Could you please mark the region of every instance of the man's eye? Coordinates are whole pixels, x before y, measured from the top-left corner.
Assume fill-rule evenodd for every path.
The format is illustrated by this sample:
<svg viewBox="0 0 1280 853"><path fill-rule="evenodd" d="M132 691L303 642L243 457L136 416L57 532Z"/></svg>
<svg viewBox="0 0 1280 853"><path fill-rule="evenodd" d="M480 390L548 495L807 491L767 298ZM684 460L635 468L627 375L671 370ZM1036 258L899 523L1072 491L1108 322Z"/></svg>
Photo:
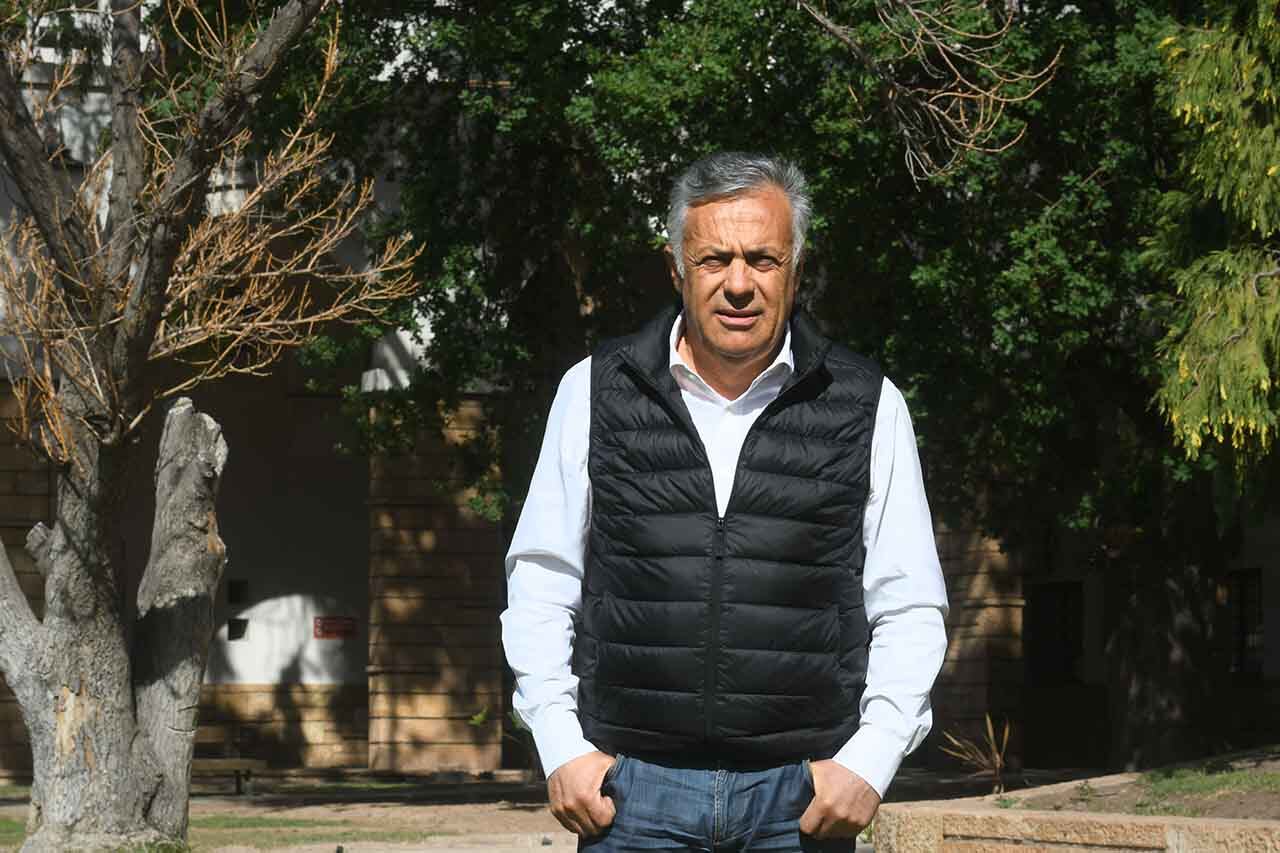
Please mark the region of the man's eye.
<svg viewBox="0 0 1280 853"><path fill-rule="evenodd" d="M697 264L700 268L708 270L717 270L724 266L723 262L720 258L712 257L708 257L699 260Z"/></svg>

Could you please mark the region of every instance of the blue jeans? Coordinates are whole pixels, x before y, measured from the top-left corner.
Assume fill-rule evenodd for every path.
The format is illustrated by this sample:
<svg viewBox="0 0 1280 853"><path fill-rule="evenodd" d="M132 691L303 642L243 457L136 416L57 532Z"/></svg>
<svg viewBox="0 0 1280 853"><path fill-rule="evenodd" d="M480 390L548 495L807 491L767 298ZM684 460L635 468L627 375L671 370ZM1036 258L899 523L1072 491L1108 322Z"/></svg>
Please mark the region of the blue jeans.
<svg viewBox="0 0 1280 853"><path fill-rule="evenodd" d="M621 755L605 777L602 793L612 798L617 812L613 824L598 838L580 840L578 850L593 853L624 853L628 851L702 851L706 853L747 853L754 850L795 853L852 853L855 839L817 840L799 832L799 820L813 797L812 779L807 761L754 771L668 767Z"/></svg>

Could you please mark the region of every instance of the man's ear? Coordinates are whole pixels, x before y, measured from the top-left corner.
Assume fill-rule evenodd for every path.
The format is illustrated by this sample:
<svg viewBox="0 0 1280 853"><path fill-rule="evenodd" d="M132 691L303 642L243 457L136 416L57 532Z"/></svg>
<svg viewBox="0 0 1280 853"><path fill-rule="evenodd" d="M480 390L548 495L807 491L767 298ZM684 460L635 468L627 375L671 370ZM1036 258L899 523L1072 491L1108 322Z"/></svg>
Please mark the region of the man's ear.
<svg viewBox="0 0 1280 853"><path fill-rule="evenodd" d="M683 280L678 270L674 253L669 243L664 249L664 256L674 289L678 294L682 294Z"/></svg>

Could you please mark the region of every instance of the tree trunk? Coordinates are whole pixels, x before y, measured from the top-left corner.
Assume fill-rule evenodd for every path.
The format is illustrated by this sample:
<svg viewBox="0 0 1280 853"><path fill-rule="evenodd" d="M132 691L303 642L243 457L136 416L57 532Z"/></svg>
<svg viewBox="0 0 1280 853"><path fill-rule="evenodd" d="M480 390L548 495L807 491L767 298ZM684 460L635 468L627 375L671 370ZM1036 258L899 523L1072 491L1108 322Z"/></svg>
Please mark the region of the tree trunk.
<svg viewBox="0 0 1280 853"><path fill-rule="evenodd" d="M149 561L138 592L138 620L135 644L135 681L139 722L158 758L163 778L148 815L149 823L170 837L186 839L190 774L201 685L214 629L214 598L226 561L225 547L218 533L214 503L227 452L218 423L195 410L188 399L179 399L168 414L156 474L156 508Z"/></svg>
<svg viewBox="0 0 1280 853"><path fill-rule="evenodd" d="M212 600L226 557L215 526L214 499L227 452L216 423L180 399L167 415L156 472L157 503L151 557L139 591L136 642L131 656L115 551L126 461L116 448L99 448L89 435L77 442L76 458L59 477L57 514L51 531L36 530L28 542L46 577L46 612L28 665L5 670L18 698L32 743L34 776L25 851L112 849L185 837L190 765L200 684L212 632Z"/></svg>

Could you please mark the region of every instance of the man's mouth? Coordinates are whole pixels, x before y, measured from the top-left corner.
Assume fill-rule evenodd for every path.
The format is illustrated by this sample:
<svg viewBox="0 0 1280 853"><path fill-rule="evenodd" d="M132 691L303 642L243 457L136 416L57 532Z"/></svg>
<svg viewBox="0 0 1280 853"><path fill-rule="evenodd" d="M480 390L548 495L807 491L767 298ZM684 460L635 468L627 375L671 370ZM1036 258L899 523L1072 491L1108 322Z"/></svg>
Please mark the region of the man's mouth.
<svg viewBox="0 0 1280 853"><path fill-rule="evenodd" d="M760 316L759 312L720 310L715 313L722 325L731 330L743 330L751 328L756 322Z"/></svg>

